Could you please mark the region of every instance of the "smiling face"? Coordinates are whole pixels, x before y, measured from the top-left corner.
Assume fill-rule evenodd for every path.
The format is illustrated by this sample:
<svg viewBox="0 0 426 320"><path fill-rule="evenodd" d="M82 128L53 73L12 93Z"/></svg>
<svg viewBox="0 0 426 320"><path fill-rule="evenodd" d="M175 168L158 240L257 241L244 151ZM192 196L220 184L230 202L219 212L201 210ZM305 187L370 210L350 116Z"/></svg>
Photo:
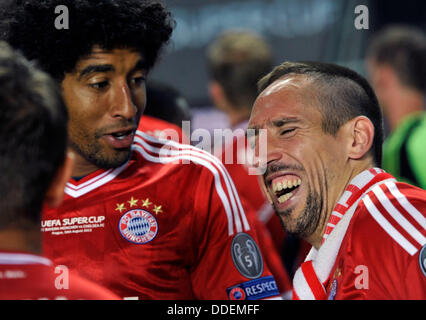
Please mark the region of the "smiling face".
<svg viewBox="0 0 426 320"><path fill-rule="evenodd" d="M88 174L100 168L111 168L119 166L129 160L131 149L131 144L140 118L144 109L146 96L145 83L147 72L143 58L140 53L129 49L115 49L108 52L95 46L91 53L78 61L75 70L71 73L66 74L62 83L63 95L69 114L69 125L68 129L71 149L76 153L76 165L72 176L79 176Z"/></svg>
<svg viewBox="0 0 426 320"><path fill-rule="evenodd" d="M250 119L249 128L256 129L265 129L267 133L267 168L263 177L264 187L287 232L294 233L305 239L322 234L329 214L347 182L341 175L347 162L346 145L344 139L339 133L335 136L324 132L322 126L323 117L313 97L312 91L313 87L308 79L303 76L290 76L274 82L261 93L255 102Z"/></svg>

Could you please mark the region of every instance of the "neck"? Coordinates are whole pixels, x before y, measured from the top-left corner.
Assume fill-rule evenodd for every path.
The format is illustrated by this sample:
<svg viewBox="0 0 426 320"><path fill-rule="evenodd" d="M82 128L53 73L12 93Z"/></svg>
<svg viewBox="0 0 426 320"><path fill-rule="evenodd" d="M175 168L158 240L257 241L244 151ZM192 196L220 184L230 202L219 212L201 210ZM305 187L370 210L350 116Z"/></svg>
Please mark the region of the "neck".
<svg viewBox="0 0 426 320"><path fill-rule="evenodd" d="M87 160L82 156L81 155L70 148L69 151L70 152L74 155L75 161L71 176L74 177L82 177L94 172L99 169L99 168Z"/></svg>
<svg viewBox="0 0 426 320"><path fill-rule="evenodd" d="M31 229L10 228L6 229L0 231L0 249L10 251L18 251L29 252L37 254L40 254L41 250L41 236L39 226Z"/></svg>
<svg viewBox="0 0 426 320"><path fill-rule="evenodd" d="M413 113L420 112L424 110L424 96L419 92L414 90L408 89L404 89L402 90L395 90L395 93L389 101L387 101L384 111L388 120L391 131L394 131L405 117Z"/></svg>
<svg viewBox="0 0 426 320"><path fill-rule="evenodd" d="M332 185L336 187L333 190L329 190L328 195L328 200L324 199L325 208L321 214L320 222L315 232L305 239L309 243L316 249L318 250L322 243L323 236L325 232L329 219L337 203L346 189L350 182L359 174L365 170L375 167L370 161L365 160L353 167L348 162L347 166L348 170L346 170L332 181Z"/></svg>

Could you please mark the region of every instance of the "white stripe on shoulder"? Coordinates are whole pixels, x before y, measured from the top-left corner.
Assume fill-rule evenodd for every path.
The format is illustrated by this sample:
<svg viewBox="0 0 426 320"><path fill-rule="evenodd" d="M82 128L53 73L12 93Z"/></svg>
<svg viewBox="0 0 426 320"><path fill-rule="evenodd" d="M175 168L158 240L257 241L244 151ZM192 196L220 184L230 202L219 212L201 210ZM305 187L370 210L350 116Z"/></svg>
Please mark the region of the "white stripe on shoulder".
<svg viewBox="0 0 426 320"><path fill-rule="evenodd" d="M40 264L48 266L52 266L52 262L47 258L35 255L22 253L6 253L2 252L1 254L0 252L0 265L21 265Z"/></svg>
<svg viewBox="0 0 426 320"><path fill-rule="evenodd" d="M385 217L381 214L367 194L362 200L365 206L370 214L387 234L393 239L405 250L412 256L419 250L413 245L387 221Z"/></svg>
<svg viewBox="0 0 426 320"><path fill-rule="evenodd" d="M149 142L158 143L174 147L179 150L174 150L173 155L184 152L189 152L191 155L200 156L204 159L208 159L212 162L218 167L224 178L226 184L229 192L229 196L232 197L231 200L233 204L232 198L235 198L241 218L243 222L244 227L247 231L250 230L250 227L247 219L237 191L234 183L230 175L226 169L223 164L218 158L211 154L205 151L193 146L186 144L181 144L171 140L165 139L156 138L139 131L135 133ZM229 183L231 190L229 190ZM159 150L158 148L155 149Z"/></svg>
<svg viewBox="0 0 426 320"><path fill-rule="evenodd" d="M376 185L372 190L375 195L379 201L397 223L413 238L422 246L426 243L426 238L407 220L391 202L381 188L380 185Z"/></svg>
<svg viewBox="0 0 426 320"><path fill-rule="evenodd" d="M412 216L414 220L420 224L425 230L426 228L426 217L413 206L408 200L405 195L402 194L394 182L385 182L385 184L393 195L404 209Z"/></svg>
<svg viewBox="0 0 426 320"><path fill-rule="evenodd" d="M222 176L224 176L223 170L216 163L212 163L209 158L202 154L194 153L190 151L185 151L162 149L156 148L150 145L143 140L138 137L135 137L135 142L139 143L144 148L149 151L153 153L157 153L160 159L160 164L165 160L170 163L169 158L166 154L174 156L182 156L187 154L190 156L195 156L201 159L209 161L210 164L216 164L216 168L222 173ZM217 177L215 176L215 185L219 187L218 194L219 192L224 195L224 199L230 199L231 203L232 213L233 211L237 233L242 231L241 221L236 207L236 203L230 191L230 187L228 181L224 179L228 192L229 196L227 198L220 181L220 177L218 174L218 170L214 171L210 170L214 175L218 175ZM226 205L228 205L228 200ZM205 163L203 162L198 164ZM218 178L217 183L216 182Z"/></svg>
<svg viewBox="0 0 426 320"><path fill-rule="evenodd" d="M179 144L173 141L156 139L143 133L139 133L139 137L135 137L135 142L139 143L144 148L149 152L156 153L161 160L159 162L163 161L171 156L197 157L206 161L213 165L220 173L219 180L220 182L220 175L223 179L228 191L228 197L231 202L232 210L234 216L237 232L242 232L241 220L246 231L250 230L250 226L247 219L239 197L234 184L229 174L219 159L204 151L195 147L186 145ZM178 149L171 150L167 148L157 148L150 145L150 144L140 137L146 138L152 142L159 143Z"/></svg>
<svg viewBox="0 0 426 320"><path fill-rule="evenodd" d="M134 150L140 153L143 157L149 161L157 163L165 163L172 162L178 160L189 160L202 165L212 172L214 179L215 183L215 187L222 202L227 215L228 223L228 235L234 235L233 224L232 211L227 197L223 189L222 185L220 181L220 176L217 170L208 162L203 160L198 157L184 156L171 157L165 158L161 158L155 157L147 153L143 148L138 145L133 145Z"/></svg>

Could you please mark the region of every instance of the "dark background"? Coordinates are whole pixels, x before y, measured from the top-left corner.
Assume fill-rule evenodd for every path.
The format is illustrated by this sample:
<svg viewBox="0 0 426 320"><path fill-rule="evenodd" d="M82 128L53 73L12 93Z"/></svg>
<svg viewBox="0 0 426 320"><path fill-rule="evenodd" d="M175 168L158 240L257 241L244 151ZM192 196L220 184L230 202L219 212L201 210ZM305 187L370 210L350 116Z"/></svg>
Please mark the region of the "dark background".
<svg viewBox="0 0 426 320"><path fill-rule="evenodd" d="M207 90L207 77L205 56L207 45L222 31L232 28L242 28L252 30L266 37L273 50L276 64L289 60L316 60L336 63L352 68L365 76L364 61L365 51L370 35L384 26L393 23L403 23L426 28L426 1L417 0L397 1L375 0L211 0L163 0L171 11L176 22L176 27L171 41L151 75L152 79L158 80L171 85L180 91L187 99L191 107L201 108L211 106ZM357 30L354 25L355 14L354 10L357 5L366 5L369 10L369 30Z"/></svg>

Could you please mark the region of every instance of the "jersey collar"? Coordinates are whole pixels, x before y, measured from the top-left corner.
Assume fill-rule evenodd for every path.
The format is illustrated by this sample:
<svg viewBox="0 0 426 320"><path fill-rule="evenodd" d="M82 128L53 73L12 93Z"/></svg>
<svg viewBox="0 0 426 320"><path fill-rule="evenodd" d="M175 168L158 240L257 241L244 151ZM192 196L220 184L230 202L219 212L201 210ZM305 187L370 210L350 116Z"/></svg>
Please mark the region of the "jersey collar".
<svg viewBox="0 0 426 320"><path fill-rule="evenodd" d="M351 206L362 197L362 196L369 188L377 183L394 177L387 173L383 169L377 168L371 168L360 173L352 179L348 185L340 198L336 204L331 214L329 219L322 239L322 244L326 240L328 236L332 231Z"/></svg>
<svg viewBox="0 0 426 320"><path fill-rule="evenodd" d="M65 194L66 194L73 198L77 198L109 182L114 179L133 162L134 158L134 153L132 153L132 158L122 165L120 167L107 169L100 169L96 171L77 181L71 178L67 183L65 187Z"/></svg>

